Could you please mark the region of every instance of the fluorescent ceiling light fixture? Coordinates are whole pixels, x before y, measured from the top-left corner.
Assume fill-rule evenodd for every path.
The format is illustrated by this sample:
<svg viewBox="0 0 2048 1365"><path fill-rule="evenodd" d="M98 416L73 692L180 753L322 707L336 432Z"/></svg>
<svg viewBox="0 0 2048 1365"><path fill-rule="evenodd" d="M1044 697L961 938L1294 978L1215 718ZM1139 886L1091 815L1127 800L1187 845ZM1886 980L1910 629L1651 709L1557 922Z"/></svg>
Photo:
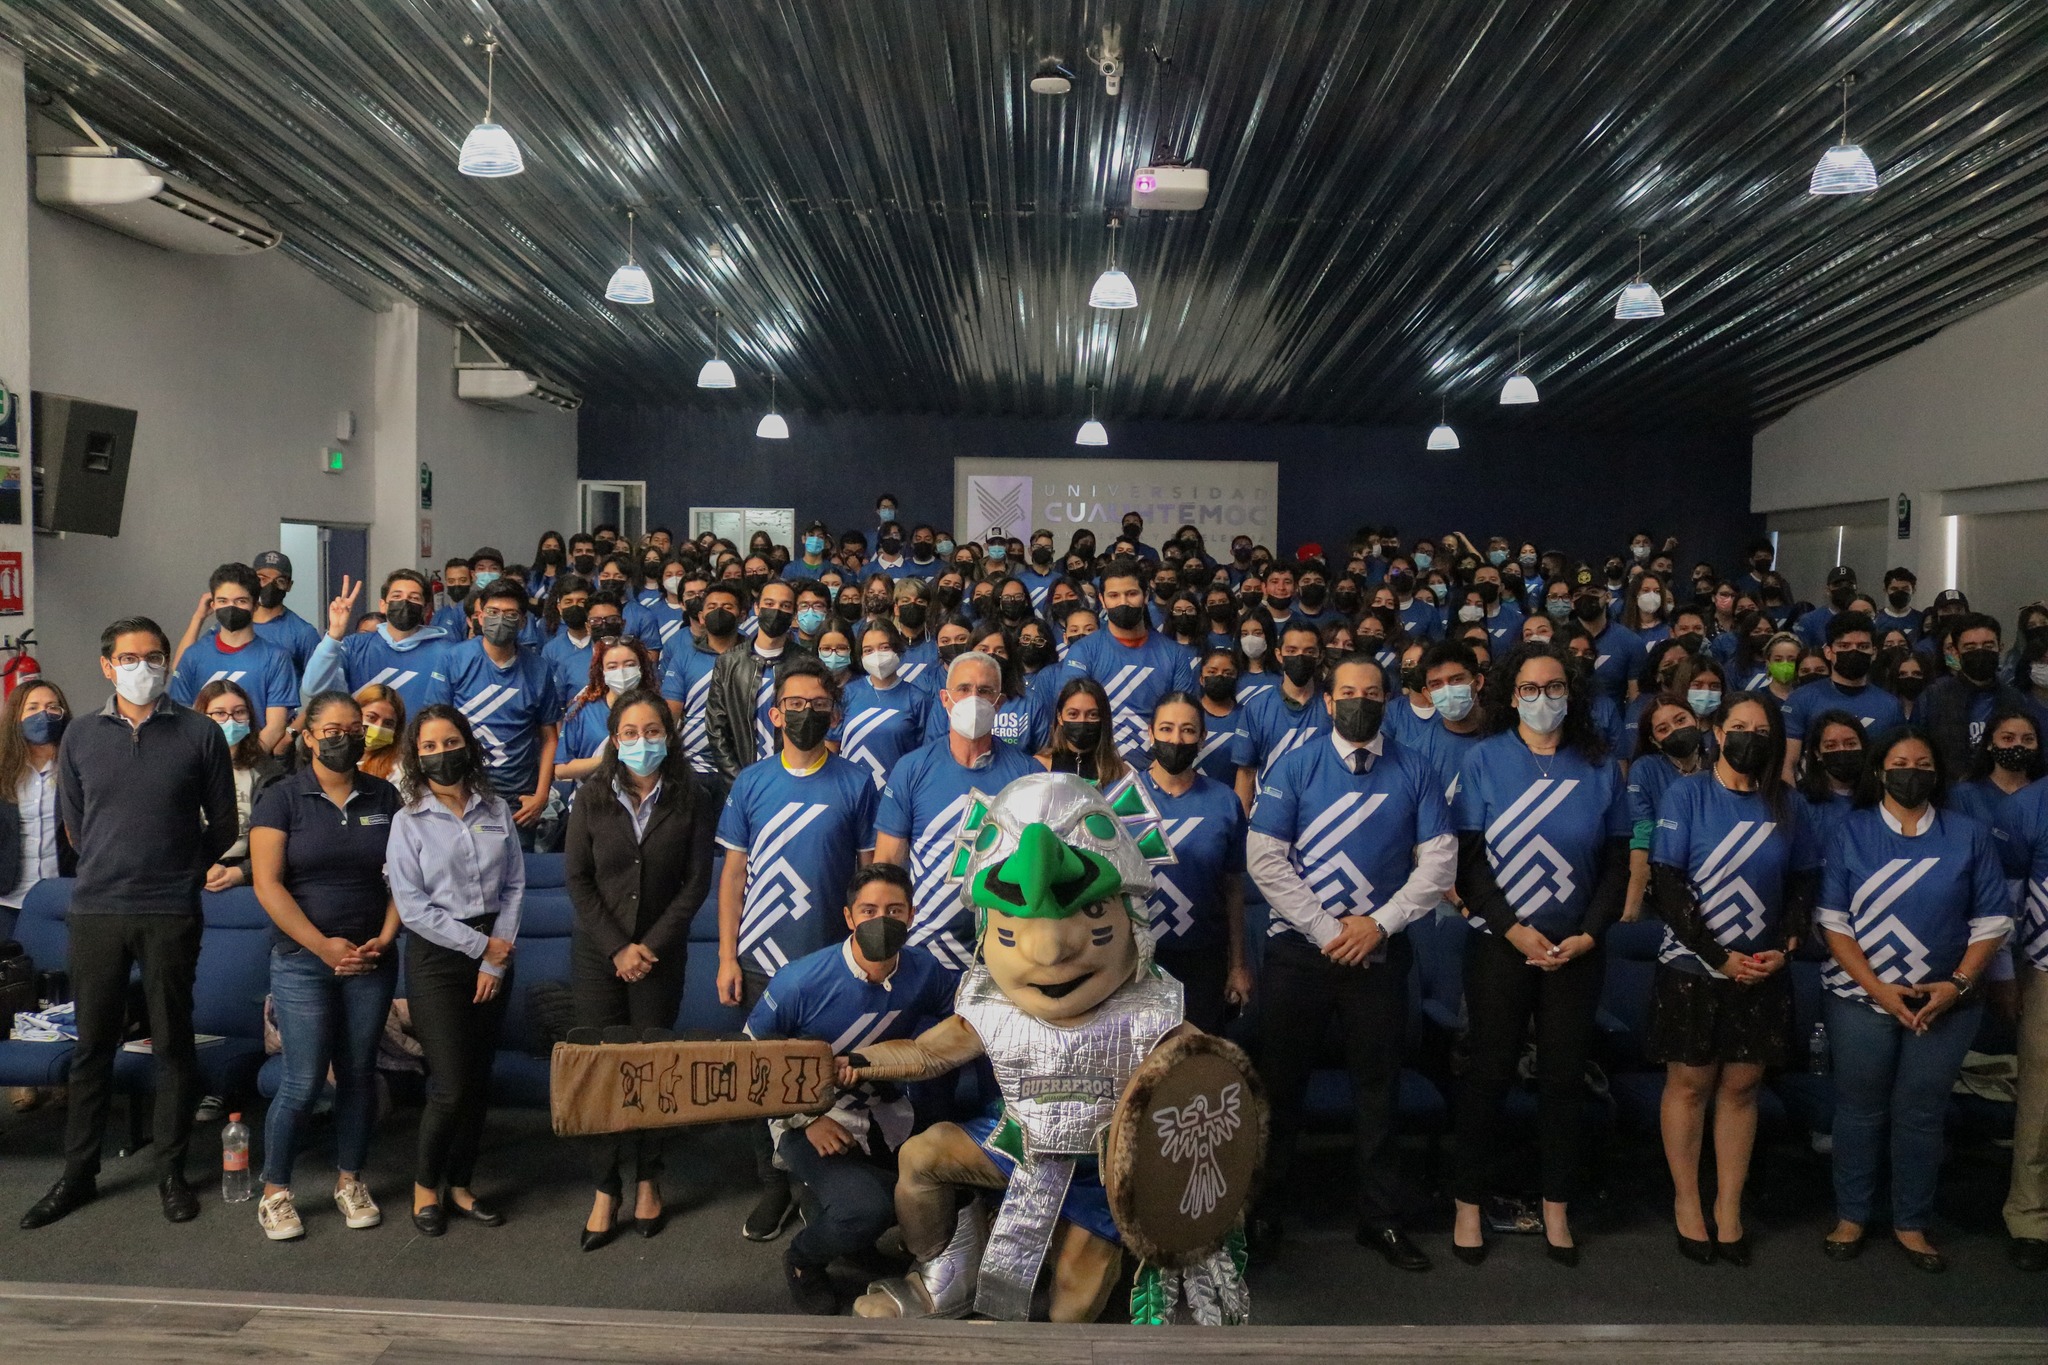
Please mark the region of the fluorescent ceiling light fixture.
<svg viewBox="0 0 2048 1365"><path fill-rule="evenodd" d="M635 262L633 249L634 213L628 210L629 235L628 261L614 272L606 288L605 297L614 302L635 305L647 305L653 302L651 282L645 270Z"/></svg>
<svg viewBox="0 0 2048 1365"><path fill-rule="evenodd" d="M1431 451L1446 451L1460 449L1460 443L1456 433L1447 423L1443 407L1440 399L1440 422L1430 433L1425 447Z"/></svg>
<svg viewBox="0 0 2048 1365"><path fill-rule="evenodd" d="M775 376L771 373L771 400L769 412L763 416L756 429L757 438L777 440L788 440L789 430L787 422L775 409Z"/></svg>
<svg viewBox="0 0 2048 1365"><path fill-rule="evenodd" d="M1638 269L1635 280L1625 287L1618 298L1614 316L1618 320L1640 320L1658 318L1664 315L1664 305L1658 292L1642 278L1644 235L1638 234Z"/></svg>
<svg viewBox="0 0 2048 1365"><path fill-rule="evenodd" d="M1097 419L1095 403L1096 386L1090 385L1090 416L1080 427L1075 438L1075 444L1085 446L1106 446L1109 442L1105 426Z"/></svg>
<svg viewBox="0 0 2048 1365"><path fill-rule="evenodd" d="M1516 366L1500 392L1499 401L1501 405L1529 405L1540 402L1534 382L1523 372L1521 336L1518 332Z"/></svg>
<svg viewBox="0 0 2048 1365"><path fill-rule="evenodd" d="M1827 150L1815 167L1809 182L1809 194L1817 196L1869 193L1879 187L1878 175L1872 161L1860 146L1849 142L1846 126L1848 89L1856 77L1851 73L1842 79L1842 107L1839 143Z"/></svg>
<svg viewBox="0 0 2048 1365"><path fill-rule="evenodd" d="M1116 236L1121 221L1113 216L1109 223L1111 238L1110 265L1096 280L1090 292L1089 303L1091 307L1103 309L1134 309L1138 303L1137 293L1131 280L1117 265Z"/></svg>
<svg viewBox="0 0 2048 1365"><path fill-rule="evenodd" d="M697 378L697 386L706 389L730 389L736 387L736 378L731 365L719 358L716 353L717 334L722 330L722 314L714 312L713 356L704 363Z"/></svg>
<svg viewBox="0 0 2048 1365"><path fill-rule="evenodd" d="M483 45L487 61L487 101L483 118L466 137L459 154L458 169L465 175L482 178L500 178L518 174L524 171L523 158L517 145L507 130L492 120L494 97L494 59L498 44L493 34L487 31Z"/></svg>

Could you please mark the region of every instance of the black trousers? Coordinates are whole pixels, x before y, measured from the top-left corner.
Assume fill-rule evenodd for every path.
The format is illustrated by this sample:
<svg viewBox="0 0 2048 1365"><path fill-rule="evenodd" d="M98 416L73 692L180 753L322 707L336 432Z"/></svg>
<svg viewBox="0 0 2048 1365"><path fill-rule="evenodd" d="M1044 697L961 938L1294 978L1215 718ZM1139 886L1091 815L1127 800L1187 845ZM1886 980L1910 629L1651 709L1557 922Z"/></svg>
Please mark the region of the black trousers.
<svg viewBox="0 0 2048 1365"><path fill-rule="evenodd" d="M182 1174L196 1104L200 1093L193 1025L194 983L204 924L199 914L101 914L73 912L69 918L69 971L74 997L78 1041L72 1053L65 1148L67 1176L97 1175L112 1091L114 1065L123 1043L129 1004L131 968L138 964L148 1014L156 1082L153 1144L159 1176Z"/></svg>
<svg viewBox="0 0 2048 1365"><path fill-rule="evenodd" d="M428 1070L425 1108L420 1125L415 1170L415 1183L432 1190L470 1187L488 1110L491 1070L515 975L509 962L496 994L484 1004L473 1003L481 961L408 932L405 939L408 1003L414 1030L423 1048Z"/></svg>
<svg viewBox="0 0 2048 1365"><path fill-rule="evenodd" d="M631 984L618 979L609 957L580 937L572 944L571 983L576 1024L589 1027L673 1028L684 992L686 956L681 948L659 960L647 976ZM663 1173L666 1135L658 1130L586 1138L597 1191L617 1198L622 1194L622 1171L630 1162L639 1181L657 1181Z"/></svg>
<svg viewBox="0 0 2048 1365"><path fill-rule="evenodd" d="M1268 940L1261 977L1259 1070L1268 1087L1272 1126L1266 1189L1286 1190L1301 1122L1304 1091L1334 1020L1353 1090L1357 1214L1362 1223L1375 1229L1400 1226L1402 1211L1411 1205L1392 1146L1392 1121L1406 1026L1407 984L1413 952L1404 934L1388 939L1386 960L1359 968L1334 964L1312 945L1290 935Z"/></svg>
<svg viewBox="0 0 2048 1365"><path fill-rule="evenodd" d="M774 1140L764 1120L744 1120L759 1183L765 1188L788 1187L788 1175L774 1165L775 1151ZM749 1016L772 980L767 974L743 967L742 1008L745 1015Z"/></svg>
<svg viewBox="0 0 2048 1365"><path fill-rule="evenodd" d="M1227 944L1219 943L1208 949L1180 950L1164 947L1155 948L1155 961L1183 984L1186 1020L1205 1033L1220 1034L1225 1026L1227 1009L1225 997L1229 965Z"/></svg>
<svg viewBox="0 0 2048 1365"><path fill-rule="evenodd" d="M1469 1022L1467 1067L1455 1105L1456 1149L1450 1189L1457 1200L1477 1204L1491 1191L1499 1110L1513 1080L1533 1016L1538 1063L1538 1144L1542 1198L1567 1203L1578 1187L1582 1166L1582 1109L1585 1099L1584 1077L1604 975L1604 957L1598 948L1551 972L1529 966L1523 954L1498 935L1483 932L1470 935L1465 957L1465 992Z"/></svg>

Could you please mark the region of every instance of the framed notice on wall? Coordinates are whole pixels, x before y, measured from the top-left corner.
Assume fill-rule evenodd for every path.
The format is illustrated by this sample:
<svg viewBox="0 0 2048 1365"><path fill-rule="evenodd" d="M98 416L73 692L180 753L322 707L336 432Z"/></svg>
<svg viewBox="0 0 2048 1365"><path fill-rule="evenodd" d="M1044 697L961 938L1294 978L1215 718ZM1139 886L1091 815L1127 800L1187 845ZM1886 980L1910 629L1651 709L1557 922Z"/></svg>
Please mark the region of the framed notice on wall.
<svg viewBox="0 0 2048 1365"><path fill-rule="evenodd" d="M1226 552L1230 539L1240 533L1277 548L1277 464L1272 462L1111 460L1083 458L1003 459L963 457L955 459L955 510L953 528L958 539L986 540L992 534L1028 539L1035 528L1050 529L1062 549L1074 531L1088 528L1104 551L1120 533L1122 516L1134 510L1144 518L1146 542L1156 545L1184 523L1200 530L1211 553Z"/></svg>

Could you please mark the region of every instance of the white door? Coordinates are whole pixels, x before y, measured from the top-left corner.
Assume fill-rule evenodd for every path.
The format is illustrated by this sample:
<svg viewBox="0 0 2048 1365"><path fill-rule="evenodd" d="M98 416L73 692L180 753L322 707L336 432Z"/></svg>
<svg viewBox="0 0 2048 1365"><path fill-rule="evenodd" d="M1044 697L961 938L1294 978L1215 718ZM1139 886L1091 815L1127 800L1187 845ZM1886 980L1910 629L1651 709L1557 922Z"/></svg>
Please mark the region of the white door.
<svg viewBox="0 0 2048 1365"><path fill-rule="evenodd" d="M708 531L735 544L744 555L754 532L766 531L772 543L789 548L795 555L794 508L696 507L690 511L690 537L694 537Z"/></svg>
<svg viewBox="0 0 2048 1365"><path fill-rule="evenodd" d="M642 481L579 481L580 529L587 530L606 524L618 527L621 535L637 545L645 534L646 484Z"/></svg>

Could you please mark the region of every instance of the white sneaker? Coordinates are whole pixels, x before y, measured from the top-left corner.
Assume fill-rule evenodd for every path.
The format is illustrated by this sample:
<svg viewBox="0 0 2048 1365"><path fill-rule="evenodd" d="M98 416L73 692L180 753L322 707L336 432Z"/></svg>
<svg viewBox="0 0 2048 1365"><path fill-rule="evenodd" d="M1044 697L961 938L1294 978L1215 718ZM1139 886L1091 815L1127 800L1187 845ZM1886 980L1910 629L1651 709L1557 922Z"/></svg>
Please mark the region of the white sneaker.
<svg viewBox="0 0 2048 1365"><path fill-rule="evenodd" d="M364 1229L378 1226L381 1222L381 1211L364 1184L359 1180L348 1180L337 1187L334 1196L335 1204L345 1217L347 1228Z"/></svg>
<svg viewBox="0 0 2048 1365"><path fill-rule="evenodd" d="M295 1240L305 1235L303 1225L294 1205L290 1190L281 1190L262 1198L257 1211L259 1224L269 1239L275 1241Z"/></svg>

